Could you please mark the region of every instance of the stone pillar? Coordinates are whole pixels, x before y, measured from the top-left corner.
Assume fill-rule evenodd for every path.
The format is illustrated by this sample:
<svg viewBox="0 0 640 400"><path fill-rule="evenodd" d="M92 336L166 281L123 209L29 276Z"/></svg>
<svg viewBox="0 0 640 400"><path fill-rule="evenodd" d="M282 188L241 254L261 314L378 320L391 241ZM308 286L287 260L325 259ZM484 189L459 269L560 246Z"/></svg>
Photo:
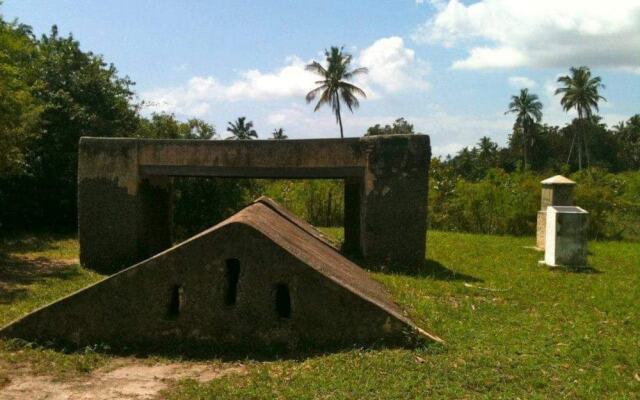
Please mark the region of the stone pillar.
<svg viewBox="0 0 640 400"><path fill-rule="evenodd" d="M165 177L144 179L139 175L137 140L131 139L95 140L91 138L81 138L79 145L78 178L78 207L80 254L80 261L83 266L106 274L110 274L132 265L170 246L171 211L170 178Z"/></svg>
<svg viewBox="0 0 640 400"><path fill-rule="evenodd" d="M547 214L547 207L552 206L573 206L573 190L575 186L575 182L561 175L555 176L541 181L542 186L541 195L541 207L539 212L538 210L537 220L536 247L541 250L545 250L545 242Z"/></svg>
<svg viewBox="0 0 640 400"><path fill-rule="evenodd" d="M414 270L424 264L426 247L428 175L431 153L429 137L421 135L409 135L391 136L362 138L368 153L368 163L364 180L362 250L366 264L382 268L405 268Z"/></svg>
<svg viewBox="0 0 640 400"><path fill-rule="evenodd" d="M588 214L583 208L572 206L548 206L546 214L547 221L546 226L545 254L544 263L550 266L567 266L573 268L583 268L587 266L587 218Z"/></svg>
<svg viewBox="0 0 640 400"><path fill-rule="evenodd" d="M172 243L171 237L171 233L173 221L173 193L172 178L167 176L153 176L142 179L139 188L139 193L141 212L139 223L140 225L138 243L138 259L142 260L150 257L170 247Z"/></svg>
<svg viewBox="0 0 640 400"><path fill-rule="evenodd" d="M361 213L363 209L362 202L364 198L363 193L363 185L361 179L351 178L347 178L344 182L344 239L343 252L348 255L358 257L362 257L361 228Z"/></svg>

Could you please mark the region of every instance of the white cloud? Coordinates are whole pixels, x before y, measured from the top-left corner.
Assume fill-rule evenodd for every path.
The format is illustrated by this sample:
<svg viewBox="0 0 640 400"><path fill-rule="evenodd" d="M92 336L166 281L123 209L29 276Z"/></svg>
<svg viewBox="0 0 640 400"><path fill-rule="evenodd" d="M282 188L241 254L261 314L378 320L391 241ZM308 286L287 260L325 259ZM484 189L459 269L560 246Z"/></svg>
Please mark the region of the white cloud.
<svg viewBox="0 0 640 400"><path fill-rule="evenodd" d="M445 7L446 5L446 0L415 0L415 1L417 5L421 5L425 3L429 3L432 6L437 9L441 9Z"/></svg>
<svg viewBox="0 0 640 400"><path fill-rule="evenodd" d="M428 89L428 84L424 78L427 72L428 68L425 62L416 58L414 50L405 47L403 39L394 35L393 37L383 38L376 41L370 47L366 48L361 51L357 61L361 66L365 66L369 69L369 73L364 76L364 82L371 83L384 89L385 91L393 93L412 88L415 89Z"/></svg>
<svg viewBox="0 0 640 400"><path fill-rule="evenodd" d="M201 77L197 76L190 79L185 85L169 88L159 88L143 93L142 98L149 103L147 108L151 111L163 111L199 117L207 114L213 103L223 101L254 100L268 100L277 98L298 96L302 97L314 87L314 82L318 79L312 73L305 70L306 63L296 57L289 57L287 61L287 65L271 73L264 73L258 70L251 70L241 73L239 79L227 85L220 83L214 76Z"/></svg>
<svg viewBox="0 0 640 400"><path fill-rule="evenodd" d="M465 147L465 145L455 142L444 145L438 146L432 146L432 155L438 157L444 157L448 155L454 156L461 150Z"/></svg>
<svg viewBox="0 0 640 400"><path fill-rule="evenodd" d="M284 97L303 96L314 87L314 82L318 80L317 76L310 72L305 70L306 63L298 57L290 57L287 61L287 65L272 73L263 73L256 69L245 72L241 74L241 79L236 81L226 88L226 97L231 100L239 100L243 99L258 100L267 100L279 97Z"/></svg>
<svg viewBox="0 0 640 400"><path fill-rule="evenodd" d="M287 115L281 112L270 114L269 114L267 118L267 121L271 124L276 125L281 124L286 121L287 121Z"/></svg>
<svg viewBox="0 0 640 400"><path fill-rule="evenodd" d="M509 85L517 89L526 88L532 89L536 86L536 82L533 80L529 78L521 76L513 76L508 78L508 81Z"/></svg>
<svg viewBox="0 0 640 400"><path fill-rule="evenodd" d="M307 63L300 58L294 56L287 58L285 66L271 72L264 72L257 69L242 72L238 79L228 84L221 83L215 76L197 76L190 79L186 84L175 87L159 88L142 93L141 97L147 104L147 110L152 111L174 112L181 115L201 117L209 113L214 103L226 101L263 101L281 98L303 98L305 94L315 87L318 76L304 69ZM404 40L398 36L380 39L358 53L354 60L354 67L365 66L369 69L369 73L358 77L355 83L365 90L369 99L379 98L381 93L395 93L407 90L423 90L429 88L425 78L428 68L425 62L417 58L413 50L405 47Z"/></svg>
<svg viewBox="0 0 640 400"><path fill-rule="evenodd" d="M470 50L468 57L454 61L453 68L463 69L506 68L527 66L538 67L566 67L576 65L618 68L636 72L640 71L640 0L536 0L481 0L467 6L458 0L450 0L447 5L438 12L414 33L413 38L418 42L443 44L448 47L461 43Z"/></svg>

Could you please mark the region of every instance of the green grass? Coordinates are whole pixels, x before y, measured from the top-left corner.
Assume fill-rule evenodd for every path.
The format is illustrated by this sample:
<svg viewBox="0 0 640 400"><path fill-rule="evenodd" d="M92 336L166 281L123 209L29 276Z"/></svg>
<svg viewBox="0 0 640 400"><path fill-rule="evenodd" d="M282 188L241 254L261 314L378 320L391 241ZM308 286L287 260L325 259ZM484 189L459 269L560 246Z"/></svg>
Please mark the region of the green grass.
<svg viewBox="0 0 640 400"><path fill-rule="evenodd" d="M590 273L579 273L547 269L536 264L543 254L527 248L535 239L436 232L429 232L428 264L416 274L373 274L374 278L383 282L415 321L447 340L445 346L433 345L418 349L353 350L295 360L247 361L248 375L232 375L203 384L190 380L182 381L165 395L170 399L305 398L411 398L470 398L503 399L526 398L624 399L640 398L640 245L636 243L590 242ZM69 266L71 272L59 276L55 274L20 284L25 294L0 300L0 322L6 322L30 310L100 278L75 266ZM57 368L69 374L91 370L108 356L93 352L67 354L50 350L26 348L18 344L0 341L0 360L49 368L53 373ZM5 243L0 248L4 258L28 256L33 257L74 258L77 250L74 240L45 240L37 251ZM339 230L327 230L339 237Z"/></svg>
<svg viewBox="0 0 640 400"><path fill-rule="evenodd" d="M68 237L39 235L0 240L0 327L29 312L99 280L103 276L81 268L78 262L78 244L76 239ZM102 365L106 357L92 348L86 348L81 351L68 354L63 351L56 351L12 340L0 340L0 387L8 381L8 371L18 366L26 366L37 373L50 373L61 375L88 372L98 366Z"/></svg>

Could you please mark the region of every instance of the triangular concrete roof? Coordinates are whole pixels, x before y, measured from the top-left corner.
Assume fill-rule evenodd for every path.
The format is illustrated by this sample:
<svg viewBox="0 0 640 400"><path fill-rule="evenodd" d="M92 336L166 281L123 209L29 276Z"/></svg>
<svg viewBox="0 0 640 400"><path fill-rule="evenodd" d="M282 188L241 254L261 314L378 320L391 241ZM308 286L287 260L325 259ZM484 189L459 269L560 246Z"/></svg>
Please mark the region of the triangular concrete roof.
<svg viewBox="0 0 640 400"><path fill-rule="evenodd" d="M367 272L343 256L338 250L322 233L306 222L295 216L269 198L262 197L233 216L189 239L144 261L27 315L0 330L0 336L38 340L43 339L59 339L66 340L80 335L78 331L86 330L84 342L91 340L101 340L101 329L112 330L103 341L108 342L108 337L118 337L117 329L135 329L120 320L107 325L95 319L122 318L148 318L147 325L156 327L156 321L144 314L146 309L152 309L154 305L137 291L146 290L154 296L171 282L162 275L180 274L202 274L202 269L197 263L203 259L214 259L227 247L233 247L244 241L259 240L266 246L275 246L297 259L294 264L310 268L332 283L307 285L306 281L318 281L318 275L309 275L295 267L293 273L301 272L304 286L309 298L319 299L328 309L323 318L335 314L342 325L351 324L345 331L351 330L369 341L375 335L399 337L408 332L439 342L440 338L416 326L393 300L382 285L370 277ZM204 265L208 270L203 279L213 281L205 282L198 276L198 284L213 287L221 277L215 278L210 273L212 266ZM53 320L64 326L66 319L80 326L75 330L71 327L53 327L46 322ZM354 309L344 309L332 296L349 299ZM287 259L280 257L276 262L263 265L256 273L265 274L271 264L287 263ZM122 310L129 317L122 317L112 309ZM264 264L261 254L250 254L255 258ZM313 296L308 291L316 289L324 292ZM363 310L362 321L358 321L359 316L354 310ZM263 287L256 287L254 282L253 291L259 292ZM377 322L372 325L372 321L387 321L381 324ZM137 309L130 311L128 305ZM235 320L247 317L240 315Z"/></svg>
<svg viewBox="0 0 640 400"><path fill-rule="evenodd" d="M541 181L541 184L546 185L575 185L576 182L573 181L561 175L557 175L552 177L551 177Z"/></svg>

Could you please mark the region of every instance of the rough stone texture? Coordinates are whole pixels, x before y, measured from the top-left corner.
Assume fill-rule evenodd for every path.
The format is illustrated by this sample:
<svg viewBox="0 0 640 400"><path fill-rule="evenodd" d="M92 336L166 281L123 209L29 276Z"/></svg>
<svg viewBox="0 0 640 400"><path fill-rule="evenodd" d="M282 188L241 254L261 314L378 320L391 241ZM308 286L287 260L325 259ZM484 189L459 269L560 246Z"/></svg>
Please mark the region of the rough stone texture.
<svg viewBox="0 0 640 400"><path fill-rule="evenodd" d="M546 211L538 211L537 215L536 236L536 247L540 250L544 250L545 246L546 226L546 217L547 219Z"/></svg>
<svg viewBox="0 0 640 400"><path fill-rule="evenodd" d="M573 206L573 191L575 186L575 182L561 175L557 175L541 181L542 186L541 195L541 207L537 217L536 242L536 247L541 250L545 250L546 221L547 219L546 212L548 206Z"/></svg>
<svg viewBox="0 0 640 400"><path fill-rule="evenodd" d="M112 273L169 247L171 242L171 176L206 176L258 178L341 178L345 180L345 251L361 255L365 264L373 267L386 266L418 267L423 264L425 256L428 174L430 155L429 137L422 135L394 135L362 138L264 141L145 140L139 139L81 138L79 149L79 232L81 261L84 266L106 273Z"/></svg>
<svg viewBox="0 0 640 400"><path fill-rule="evenodd" d="M32 313L2 329L0 336L42 341L54 340L81 345L100 343L119 345L153 344L163 346L178 342L210 345L305 345L322 346L383 343L404 344L417 336L441 340L415 326L390 298L382 285L370 278L366 272L341 255L318 231L269 200L262 198L225 221L157 255ZM289 295L288 308L279 294L284 286ZM237 279L230 278L231 265L239 266Z"/></svg>
<svg viewBox="0 0 640 400"><path fill-rule="evenodd" d="M579 207L569 206L549 206L547 210L545 253L545 264L552 266L567 266L576 268L587 267L587 219L588 213L583 209Z"/></svg>

